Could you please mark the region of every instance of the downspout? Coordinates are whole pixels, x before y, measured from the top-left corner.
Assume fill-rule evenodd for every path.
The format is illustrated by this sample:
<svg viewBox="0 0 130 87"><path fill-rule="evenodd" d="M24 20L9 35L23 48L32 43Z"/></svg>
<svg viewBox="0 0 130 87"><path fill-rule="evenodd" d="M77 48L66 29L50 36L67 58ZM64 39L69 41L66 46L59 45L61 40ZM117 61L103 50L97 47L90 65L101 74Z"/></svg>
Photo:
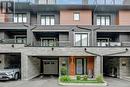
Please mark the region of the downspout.
<svg viewBox="0 0 130 87"><path fill-rule="evenodd" d="M30 36L31 35L32 35L32 30L36 28L38 26L36 25L33 26L27 25L23 23L24 26L27 27L27 42L26 46L32 46L33 44L33 38L31 37ZM31 39L31 41L28 41L28 38L30 37ZM29 36L28 36L28 35L29 35Z"/></svg>

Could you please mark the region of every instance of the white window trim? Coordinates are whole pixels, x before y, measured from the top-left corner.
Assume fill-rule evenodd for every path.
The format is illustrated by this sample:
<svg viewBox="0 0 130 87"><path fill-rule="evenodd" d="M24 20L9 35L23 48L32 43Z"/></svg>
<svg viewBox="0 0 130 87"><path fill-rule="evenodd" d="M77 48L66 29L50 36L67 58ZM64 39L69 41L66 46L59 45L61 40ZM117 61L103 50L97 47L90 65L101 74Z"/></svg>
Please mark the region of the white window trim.
<svg viewBox="0 0 130 87"><path fill-rule="evenodd" d="M77 12L73 12L73 20L76 21L80 21L80 12L78 10ZM79 19L77 20L75 20L75 14L79 14Z"/></svg>
<svg viewBox="0 0 130 87"><path fill-rule="evenodd" d="M28 21L27 13L17 13L13 15L13 22L16 23L27 23ZM21 17L18 16L22 15L21 16ZM21 21L18 20L21 19ZM25 16L24 17L24 15L25 15ZM16 20L15 21L15 19L16 19ZM25 19L27 20L24 20Z"/></svg>
<svg viewBox="0 0 130 87"><path fill-rule="evenodd" d="M40 18L40 25L47 26L54 26L56 23L55 15L41 15ZM47 24L46 17L49 17L49 24ZM54 24L50 24L52 23L51 17L55 18L54 19ZM45 19L45 22L44 20L45 23L42 23L42 17L46 18Z"/></svg>
<svg viewBox="0 0 130 87"><path fill-rule="evenodd" d="M112 20L111 22L112 18L111 15L107 14L97 14L96 16L96 20L95 24L98 25L97 20L98 16L100 18L100 25L104 26L108 26L112 25ZM102 23L101 25L102 21L101 17L105 17L105 25L102 25ZM106 17L109 17L109 25L106 24Z"/></svg>
<svg viewBox="0 0 130 87"><path fill-rule="evenodd" d="M76 41L75 33L76 34L88 34L88 46L90 46L90 32L74 32L73 35L74 36L73 43L76 48L75 40ZM77 47L78 47L78 46L77 45Z"/></svg>

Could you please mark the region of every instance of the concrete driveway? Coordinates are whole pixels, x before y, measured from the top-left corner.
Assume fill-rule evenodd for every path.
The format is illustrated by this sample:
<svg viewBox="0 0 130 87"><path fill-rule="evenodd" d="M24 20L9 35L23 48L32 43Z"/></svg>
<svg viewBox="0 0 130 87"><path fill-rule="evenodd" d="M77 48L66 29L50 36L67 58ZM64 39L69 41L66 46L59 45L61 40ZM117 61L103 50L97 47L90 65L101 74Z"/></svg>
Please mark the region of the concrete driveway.
<svg viewBox="0 0 130 87"><path fill-rule="evenodd" d="M38 78L28 81L14 81L0 82L0 87L73 87L71 86L62 86L58 85L57 78L51 77L49 78L43 78L45 79ZM107 81L109 85L105 87L130 87L130 82L128 81L118 79L114 78L106 78L106 82ZM76 87L85 87L83 86L73 86ZM93 87L95 86L90 86ZM88 85L87 87L89 87Z"/></svg>

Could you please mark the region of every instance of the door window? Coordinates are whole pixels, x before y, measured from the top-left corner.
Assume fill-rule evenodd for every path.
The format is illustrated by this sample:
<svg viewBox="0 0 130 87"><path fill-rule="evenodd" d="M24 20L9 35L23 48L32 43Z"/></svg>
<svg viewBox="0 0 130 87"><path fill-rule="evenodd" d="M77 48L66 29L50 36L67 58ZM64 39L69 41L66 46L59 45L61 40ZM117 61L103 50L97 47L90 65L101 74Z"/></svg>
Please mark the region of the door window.
<svg viewBox="0 0 130 87"><path fill-rule="evenodd" d="M83 59L77 59L76 62L76 74L83 74Z"/></svg>

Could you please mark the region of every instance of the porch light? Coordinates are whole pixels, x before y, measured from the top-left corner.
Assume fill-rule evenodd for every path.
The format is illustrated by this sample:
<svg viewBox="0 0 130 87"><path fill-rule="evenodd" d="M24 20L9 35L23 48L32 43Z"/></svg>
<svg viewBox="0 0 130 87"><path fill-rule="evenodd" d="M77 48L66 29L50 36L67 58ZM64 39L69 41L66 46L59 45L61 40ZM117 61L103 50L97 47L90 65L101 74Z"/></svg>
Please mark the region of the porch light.
<svg viewBox="0 0 130 87"><path fill-rule="evenodd" d="M11 47L14 48L14 44L12 44Z"/></svg>
<svg viewBox="0 0 130 87"><path fill-rule="evenodd" d="M52 51L54 51L54 48L52 46Z"/></svg>
<svg viewBox="0 0 130 87"><path fill-rule="evenodd" d="M122 64L122 66L126 66L126 61L123 61Z"/></svg>
<svg viewBox="0 0 130 87"><path fill-rule="evenodd" d="M66 62L64 60L62 63L62 66L66 66Z"/></svg>

